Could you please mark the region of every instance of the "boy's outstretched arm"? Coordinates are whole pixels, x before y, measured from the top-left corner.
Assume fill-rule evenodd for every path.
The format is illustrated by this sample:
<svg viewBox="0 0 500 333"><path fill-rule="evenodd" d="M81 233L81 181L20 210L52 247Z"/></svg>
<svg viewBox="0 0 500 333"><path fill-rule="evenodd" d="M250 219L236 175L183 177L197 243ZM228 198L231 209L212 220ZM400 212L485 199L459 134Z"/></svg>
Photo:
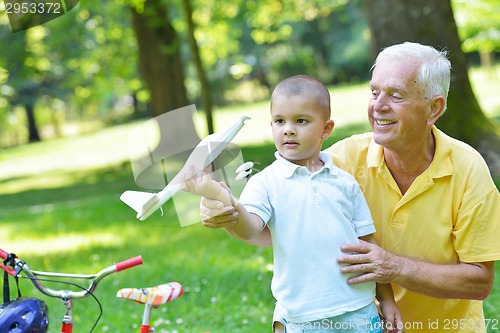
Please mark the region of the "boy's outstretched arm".
<svg viewBox="0 0 500 333"><path fill-rule="evenodd" d="M196 176L197 175L188 174L183 186L183 190L203 197L220 201L226 206L233 206L239 215L237 221L231 226L224 228L230 233L244 240L248 240L254 238L264 229L265 225L262 219L257 215L248 212L228 190L205 174Z"/></svg>

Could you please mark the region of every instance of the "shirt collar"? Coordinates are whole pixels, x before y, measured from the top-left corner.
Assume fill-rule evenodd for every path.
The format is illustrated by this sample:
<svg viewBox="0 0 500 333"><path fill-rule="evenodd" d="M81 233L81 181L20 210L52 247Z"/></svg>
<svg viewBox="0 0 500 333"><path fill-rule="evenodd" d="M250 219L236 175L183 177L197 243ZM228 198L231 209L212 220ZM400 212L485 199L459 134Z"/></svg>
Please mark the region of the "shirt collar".
<svg viewBox="0 0 500 333"><path fill-rule="evenodd" d="M297 172L303 172L310 175L312 174L305 166L301 166L293 163L287 160L280 155L278 151L275 152L276 161L280 166L283 171L283 176L286 178L290 178ZM320 151L319 158L325 165L319 170L314 173L320 173L326 170L332 175L337 175L337 170L333 163L332 159L330 155Z"/></svg>
<svg viewBox="0 0 500 333"><path fill-rule="evenodd" d="M435 140L435 152L432 163L429 167L431 174L432 178L438 178L450 175L453 173L453 166L450 155L452 149L449 140L447 140L447 135L440 131L437 127L433 126L432 130Z"/></svg>
<svg viewBox="0 0 500 333"><path fill-rule="evenodd" d="M368 168L373 168L373 167L377 168L381 166L384 162L384 160L383 147L375 142L373 138L373 132L372 134L372 138L369 145L367 156L367 164Z"/></svg>

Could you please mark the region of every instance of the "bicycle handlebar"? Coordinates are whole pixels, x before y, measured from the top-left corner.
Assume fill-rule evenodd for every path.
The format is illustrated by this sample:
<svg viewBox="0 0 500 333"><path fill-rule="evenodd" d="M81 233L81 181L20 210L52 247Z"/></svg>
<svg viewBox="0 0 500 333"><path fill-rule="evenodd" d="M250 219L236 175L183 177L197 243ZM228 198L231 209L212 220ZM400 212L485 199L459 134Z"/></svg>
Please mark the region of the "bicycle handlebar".
<svg viewBox="0 0 500 333"><path fill-rule="evenodd" d="M8 255L9 254L1 249L0 250L0 258L4 260L7 258Z"/></svg>
<svg viewBox="0 0 500 333"><path fill-rule="evenodd" d="M120 272L120 271L140 265L143 263L142 257L141 256L137 256L120 262L115 264L116 270L116 272Z"/></svg>
<svg viewBox="0 0 500 333"><path fill-rule="evenodd" d="M51 272L44 272L31 270L25 262L16 257L13 259L14 263L12 270L5 265L0 264L0 267L13 276L18 276L23 271L39 291L48 296L64 299L70 299L83 298L89 296L96 288L99 282L105 277L113 273L119 272L143 264L142 256L136 256L136 257L128 259L107 267L95 274L86 275ZM41 276L54 278L85 279L91 280L89 285L85 290L83 287L81 291L63 290L57 290L49 288L43 285L40 278ZM10 255L1 249L0 250L0 258L4 260Z"/></svg>

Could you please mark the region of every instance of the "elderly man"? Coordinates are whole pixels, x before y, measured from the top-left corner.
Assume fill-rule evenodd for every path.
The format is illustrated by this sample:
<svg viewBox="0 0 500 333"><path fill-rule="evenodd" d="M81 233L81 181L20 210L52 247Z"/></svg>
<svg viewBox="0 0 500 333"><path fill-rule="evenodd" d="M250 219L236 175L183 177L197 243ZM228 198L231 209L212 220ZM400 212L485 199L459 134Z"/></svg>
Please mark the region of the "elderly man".
<svg viewBox="0 0 500 333"><path fill-rule="evenodd" d="M493 285L496 260L500 260L500 195L480 154L471 147L444 134L434 124L445 110L450 80L450 64L445 54L431 47L415 43L403 43L386 48L378 56L374 64L370 85L372 93L368 108L368 116L373 132L357 135L339 142L325 151L333 157L334 163L356 177L368 202L376 228L375 238L379 246L364 242L342 245L342 251L346 254L336 259L341 263L349 264L341 269L343 273L359 273L347 281L351 284L373 281L392 284L397 303L401 311L405 332L485 332L487 325L498 324L484 318L482 302L490 293ZM201 206L205 225L209 227L223 227L235 222L232 208L215 209L215 203L205 199ZM266 229L250 243L260 245L272 245ZM225 215L209 218L223 210Z"/></svg>

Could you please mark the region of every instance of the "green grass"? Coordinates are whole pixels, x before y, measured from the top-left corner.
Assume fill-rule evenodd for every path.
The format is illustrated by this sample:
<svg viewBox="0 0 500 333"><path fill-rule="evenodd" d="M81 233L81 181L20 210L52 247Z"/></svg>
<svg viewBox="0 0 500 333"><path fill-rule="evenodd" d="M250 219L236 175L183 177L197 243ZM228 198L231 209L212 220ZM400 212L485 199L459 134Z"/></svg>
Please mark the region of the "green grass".
<svg viewBox="0 0 500 333"><path fill-rule="evenodd" d="M131 286L146 287L171 281L179 281L187 290L181 299L152 312L157 332L256 332L269 330L273 303L269 288L272 274L269 267L272 261L271 250L252 247L229 237L221 230L212 231L197 225L181 228L171 204L164 206L164 217L157 213L145 222L136 221L134 212L117 199L124 190L137 188L133 181L132 172L126 160L126 137L131 125L125 125L66 140L56 140L2 151L0 159L0 218L1 248L19 254L33 269L74 273L93 273L112 263L140 254L145 260L145 265L112 276L103 281L96 293L104 308L104 314L95 332L133 332L132 326L140 323L143 306L114 298L118 289ZM75 332L88 332L98 314L96 303L89 298L75 301ZM21 280L22 294L40 297L49 304L51 327L50 332L56 332L65 309L58 300L46 298L33 289L28 281ZM272 156L273 146L267 146L265 155Z"/></svg>
<svg viewBox="0 0 500 333"><path fill-rule="evenodd" d="M269 249L260 249L245 245L229 237L222 231L209 231L199 225L180 228L171 205L165 205L164 216L156 214L145 222L137 222L132 211L117 199L122 190L133 187L130 169L123 167L78 173L78 180L71 185L45 189L20 191L16 194L1 194L0 231L2 235L1 247L19 254L33 269L79 273L93 273L114 262L141 254L146 262L143 266L111 276L102 282L96 293L103 305L105 312L96 332L132 332L131 326L140 322L142 306L115 298L116 291L120 288L133 286L146 287L171 281L178 281L184 285L186 292L182 298L153 312L153 319L158 320L156 332L223 332L232 331L249 332L264 331L269 325L269 314L273 306L269 288L271 273L267 266L272 262ZM93 299L75 300L75 332L87 332L98 312ZM42 297L50 306L51 332L57 332L58 324L64 312L64 307L56 300ZM25 295L41 296L26 281L21 281L21 288Z"/></svg>
<svg viewBox="0 0 500 333"><path fill-rule="evenodd" d="M125 189L137 189L128 162L127 138L135 123L105 129L86 135L0 150L0 248L18 253L33 269L74 273L93 273L112 263L140 254L145 260L145 265L109 277L102 282L96 293L104 308L104 314L95 332L137 332L143 306L114 298L118 289L131 286L146 287L172 281L179 281L187 291L180 299L153 311L152 317L157 332L199 333L204 332L220 333L233 332L250 333L270 331L271 319L274 303L270 291L272 253L270 248L263 249L244 244L230 237L221 230L209 230L198 224L180 228L173 205L169 203L163 208L164 216L157 213L144 222L136 221L134 212L117 198ZM267 121L268 102L261 102L235 109L231 108L216 110L216 124L226 124L237 116L248 114L253 118L237 137L236 142L243 146L243 152L246 159L260 162L259 169L273 161L274 146L270 140L268 128L262 128L261 124ZM332 91L334 107L332 112L337 124L332 137L325 144L368 129L366 122L366 85L335 87ZM88 332L98 314L96 303L89 298L75 301L75 333ZM49 304L51 325L50 333L56 333L65 308L59 301L42 296L32 288L29 282L21 280L21 288L24 294L42 298ZM497 265L497 276L493 292L484 304L487 319L500 319L500 269ZM488 95L484 97L491 107L490 117L499 117L499 102Z"/></svg>

